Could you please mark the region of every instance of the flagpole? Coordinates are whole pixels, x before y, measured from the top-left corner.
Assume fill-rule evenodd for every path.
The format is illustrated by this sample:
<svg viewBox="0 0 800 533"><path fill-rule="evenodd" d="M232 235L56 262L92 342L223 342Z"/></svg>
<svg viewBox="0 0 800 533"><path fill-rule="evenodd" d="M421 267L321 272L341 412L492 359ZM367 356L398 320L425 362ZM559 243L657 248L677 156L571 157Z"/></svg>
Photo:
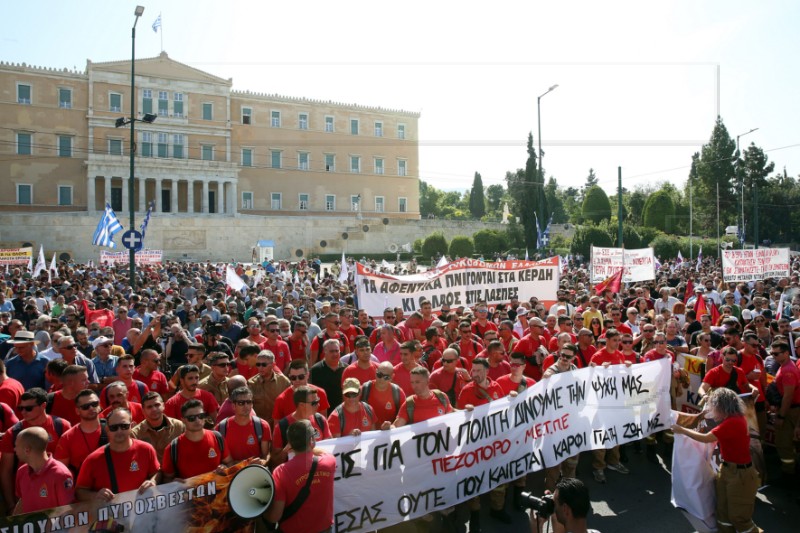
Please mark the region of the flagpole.
<svg viewBox="0 0 800 533"><path fill-rule="evenodd" d="M160 23L159 27L160 31L160 38L161 52L165 51L164 50L163 43L163 20L161 17L161 11L159 14L159 19Z"/></svg>

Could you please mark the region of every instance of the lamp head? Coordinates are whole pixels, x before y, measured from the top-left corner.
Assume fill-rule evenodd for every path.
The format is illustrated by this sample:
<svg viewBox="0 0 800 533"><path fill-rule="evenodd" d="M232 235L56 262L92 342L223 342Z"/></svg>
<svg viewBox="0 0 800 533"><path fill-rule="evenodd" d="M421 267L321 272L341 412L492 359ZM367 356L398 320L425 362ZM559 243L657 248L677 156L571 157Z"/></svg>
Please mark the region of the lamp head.
<svg viewBox="0 0 800 533"><path fill-rule="evenodd" d="M156 120L157 116L157 115L150 113L145 113L141 121L147 123L152 123Z"/></svg>
<svg viewBox="0 0 800 533"><path fill-rule="evenodd" d="M124 117L122 117L115 120L115 128L118 128L124 126L128 123Z"/></svg>
<svg viewBox="0 0 800 533"><path fill-rule="evenodd" d="M135 11L135 13L134 13L136 17L140 17L143 13L144 11L144 7L142 6L136 6Z"/></svg>

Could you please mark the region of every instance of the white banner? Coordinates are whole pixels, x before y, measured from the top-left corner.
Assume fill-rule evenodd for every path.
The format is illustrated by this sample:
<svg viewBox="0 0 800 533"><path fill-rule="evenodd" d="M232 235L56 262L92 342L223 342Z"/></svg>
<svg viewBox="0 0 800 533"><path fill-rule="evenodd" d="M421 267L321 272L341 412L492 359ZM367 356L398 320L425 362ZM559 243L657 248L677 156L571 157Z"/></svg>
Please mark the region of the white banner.
<svg viewBox="0 0 800 533"><path fill-rule="evenodd" d="M535 296L542 301L555 301L559 280L559 265L557 256L538 262L520 260L490 263L477 260L463 259L424 273L406 276L394 276L374 271L358 262L356 282L358 289L358 304L372 316L381 316L385 307L400 307L407 313L418 310L423 299L431 302L434 310L440 310L443 304L448 304L453 308L461 305L473 306L479 302L485 302L490 305L509 302L514 296L524 302Z"/></svg>
<svg viewBox="0 0 800 533"><path fill-rule="evenodd" d="M617 272L619 268L624 268L622 281L627 283L651 280L655 279L655 261L653 248L633 249L597 247L592 247L591 266L591 283L599 283Z"/></svg>
<svg viewBox="0 0 800 533"><path fill-rule="evenodd" d="M745 282L762 280L767 278L786 277L790 276L790 260L788 248L762 248L758 249L730 250L722 250L723 276L725 282Z"/></svg>
<svg viewBox="0 0 800 533"><path fill-rule="evenodd" d="M613 447L667 429L671 423L669 390L671 366L669 358L632 366L593 367L557 375L538 383L515 398L506 397L476 408L473 412L461 411L390 431L371 431L358 436L322 441L316 445L337 457L334 511L334 531L338 533L371 531L453 506L532 472L556 465L580 452Z"/></svg>
<svg viewBox="0 0 800 533"><path fill-rule="evenodd" d="M135 253L135 261L137 265L149 265L161 263L163 259L163 250L152 250L146 249ZM113 252L108 252L104 250L100 252L100 264L107 264L111 265L120 264L129 264L129 251Z"/></svg>
<svg viewBox="0 0 800 533"><path fill-rule="evenodd" d="M23 248L16 248L0 249L0 265L27 265L31 259L33 252L32 247L27 247Z"/></svg>
<svg viewBox="0 0 800 533"><path fill-rule="evenodd" d="M683 389L680 394L676 397L676 407L678 411L693 414L699 413L702 409L699 405L700 398L698 392L701 385L704 372L705 358L687 354L679 353L676 357L676 361L681 369L687 372L689 379L689 385L688 389Z"/></svg>

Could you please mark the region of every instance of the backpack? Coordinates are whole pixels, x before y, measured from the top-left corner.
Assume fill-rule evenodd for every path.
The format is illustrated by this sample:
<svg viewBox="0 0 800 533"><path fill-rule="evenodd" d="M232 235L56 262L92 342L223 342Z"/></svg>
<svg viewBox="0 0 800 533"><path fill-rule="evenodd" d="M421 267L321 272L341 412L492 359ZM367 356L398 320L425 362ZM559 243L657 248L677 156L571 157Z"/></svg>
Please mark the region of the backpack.
<svg viewBox="0 0 800 533"><path fill-rule="evenodd" d="M406 409L408 417L408 423L411 424L413 423L413 416L415 408L415 402L416 396L411 396L406 399ZM445 409L450 405L448 398L446 394L436 389L430 390L439 401Z"/></svg>
<svg viewBox="0 0 800 533"><path fill-rule="evenodd" d="M335 408L339 421L340 427L340 436L344 436L345 426L344 406L345 405L341 404ZM375 417L374 412L371 406L364 401L359 402L364 406L366 412L368 417L374 422Z"/></svg>
<svg viewBox="0 0 800 533"><path fill-rule="evenodd" d="M61 437L64 432L64 421L60 418L56 416L51 416L56 434ZM9 431L11 433L12 441L12 447L14 446L17 436L23 429L23 421L19 421L10 428ZM101 439L103 435L102 428L101 428Z"/></svg>
<svg viewBox="0 0 800 533"><path fill-rule="evenodd" d="M181 477L179 475L177 463L178 463L178 441L180 437L176 437L169 445L170 456L172 461L175 472L175 477ZM220 453L220 458L221 462L225 456L224 439L220 433L216 431L212 431L217 441L219 447Z"/></svg>
<svg viewBox="0 0 800 533"><path fill-rule="evenodd" d="M323 351L323 345L325 341L333 338L338 341L342 345L342 338L344 335L340 332L336 332L338 333L336 337L328 337L327 330L323 330L321 333L316 336L318 342L317 353L317 361L321 360L320 357Z"/></svg>
<svg viewBox="0 0 800 533"><path fill-rule="evenodd" d="M373 386L373 382L369 381L362 385L362 402L367 403L370 394ZM400 388L394 383L390 384L392 393L393 400L396 407L399 408L401 404L400 397Z"/></svg>
<svg viewBox="0 0 800 533"><path fill-rule="evenodd" d="M287 443L287 431L289 426L288 417L285 417L279 421L278 425L281 435L283 444L286 445ZM314 413L314 417L319 427L322 428L324 427L326 420L324 416L319 413Z"/></svg>
<svg viewBox="0 0 800 533"><path fill-rule="evenodd" d="M263 427L261 423L261 419L255 415L250 417L258 442L261 443L263 436ZM218 427L218 431L222 436L223 438L226 437L228 421L230 419L225 419L219 423Z"/></svg>

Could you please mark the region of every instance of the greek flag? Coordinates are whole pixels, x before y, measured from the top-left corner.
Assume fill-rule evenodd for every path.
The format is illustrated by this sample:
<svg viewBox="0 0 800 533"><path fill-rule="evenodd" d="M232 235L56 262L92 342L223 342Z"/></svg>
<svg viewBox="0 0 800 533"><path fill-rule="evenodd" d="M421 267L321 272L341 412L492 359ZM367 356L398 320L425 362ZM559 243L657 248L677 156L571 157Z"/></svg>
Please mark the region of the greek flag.
<svg viewBox="0 0 800 533"><path fill-rule="evenodd" d="M151 214L154 207L154 201L151 201L148 206L148 209L146 214L141 225L140 232L142 236L142 241L136 251L143 249L144 245L144 241L147 227L150 220Z"/></svg>
<svg viewBox="0 0 800 533"><path fill-rule="evenodd" d="M117 248L112 238L115 234L123 229L121 224L110 205L106 203L105 211L100 221L94 234L92 244L98 246L104 246L112 248Z"/></svg>
<svg viewBox="0 0 800 533"><path fill-rule="evenodd" d="M152 25L152 27L153 31L157 33L159 28L161 27L161 14L159 14L159 15Z"/></svg>

